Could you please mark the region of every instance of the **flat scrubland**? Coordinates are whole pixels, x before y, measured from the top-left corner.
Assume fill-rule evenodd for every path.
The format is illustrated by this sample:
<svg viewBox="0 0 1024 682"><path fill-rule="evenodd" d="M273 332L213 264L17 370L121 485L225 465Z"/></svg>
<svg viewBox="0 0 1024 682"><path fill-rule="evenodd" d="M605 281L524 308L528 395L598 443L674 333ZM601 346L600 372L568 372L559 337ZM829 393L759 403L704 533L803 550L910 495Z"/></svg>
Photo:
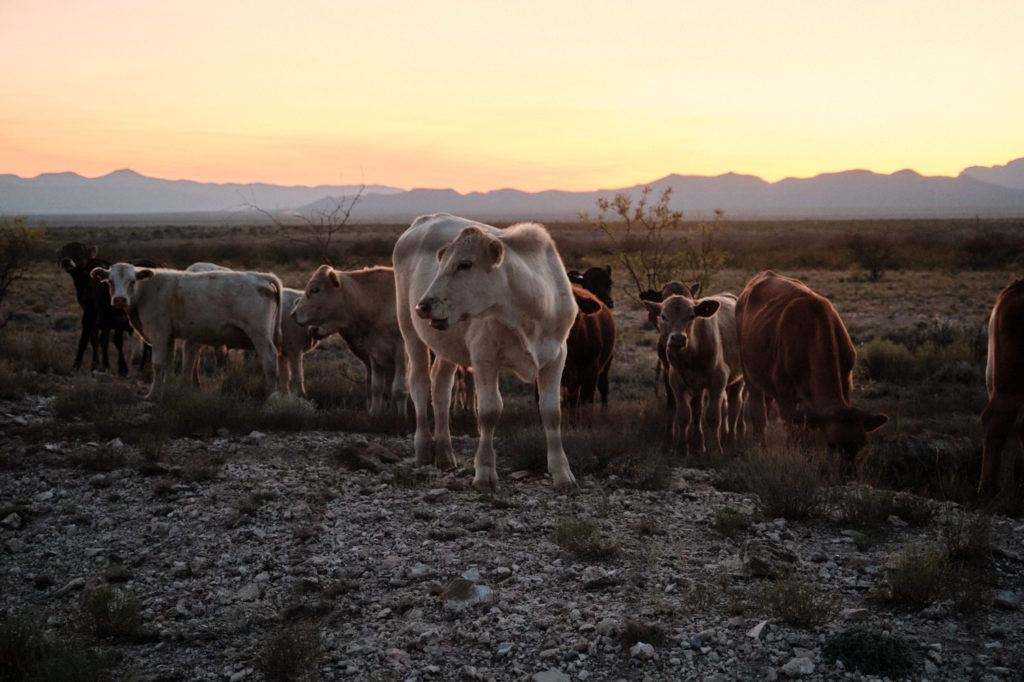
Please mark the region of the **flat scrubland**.
<svg viewBox="0 0 1024 682"><path fill-rule="evenodd" d="M787 675L806 678L1021 679L1023 528L1018 493L995 517L976 504L987 317L1000 289L1021 274L1024 220L879 221L722 222L714 237L726 258L709 289L736 293L761 268L796 277L833 301L859 349L854 404L891 416L854 463L843 464L811 445L790 442L777 424L763 448L745 439L723 454L704 453L682 463L663 453L664 395L655 382L655 332L624 282L621 260L601 234L579 224L548 225L568 267L611 264L618 336L608 409L585 412L565 428L566 448L581 490L566 497L549 490L532 389L509 376L501 381L506 408L497 430L501 490L493 495L469 489L475 430L472 414L455 414L456 449L465 465L452 473L411 466L411 416L366 414L362 367L335 336L304 358L308 399L263 404L258 377L244 358L204 356L201 388L173 376L158 404L140 401L149 377L134 370L130 376L71 369L81 318L71 282L52 256L67 241L92 242L107 261L147 258L182 269L196 260L274 273L299 290L324 259L343 269L390 263L390 248L405 226L348 226L326 248L272 227L53 228L4 303L13 316L0 333L0 625L0 679L532 679L761 679Z"/></svg>

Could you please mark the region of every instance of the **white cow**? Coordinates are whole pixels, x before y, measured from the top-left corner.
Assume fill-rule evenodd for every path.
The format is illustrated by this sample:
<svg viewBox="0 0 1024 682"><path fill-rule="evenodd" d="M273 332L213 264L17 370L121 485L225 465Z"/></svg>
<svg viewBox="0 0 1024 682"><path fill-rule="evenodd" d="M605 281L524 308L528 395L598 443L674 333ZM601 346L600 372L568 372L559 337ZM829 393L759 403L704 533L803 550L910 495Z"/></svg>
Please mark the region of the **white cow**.
<svg viewBox="0 0 1024 682"><path fill-rule="evenodd" d="M270 396L277 391L277 348L281 341L282 284L275 275L268 273L217 271L193 273L175 270L138 268L126 263L116 263L109 268L94 268L91 273L94 278L108 282L113 306L126 310L133 325L153 348L153 381L145 398L152 399L159 395L166 370L173 356L173 341L178 338L204 345L254 348L263 370L266 394Z"/></svg>
<svg viewBox="0 0 1024 682"><path fill-rule="evenodd" d="M285 287L282 291L281 343L278 349L278 372L280 385L290 393L294 387L299 395L305 396L303 364L303 355L317 346L321 337L313 334L312 330L297 323L287 314L302 296L302 291ZM186 341L184 367L188 369L195 385L199 384L198 377L199 354L202 344ZM197 272L232 271L228 268L208 262L197 262L186 268L186 272ZM238 348L251 350L253 345L244 339L245 343Z"/></svg>
<svg viewBox="0 0 1024 682"><path fill-rule="evenodd" d="M405 348L396 317L394 269L385 267L376 267L344 272L322 264L313 274L291 311L287 321L292 325L315 330L318 337L339 333L352 353L366 366L369 409L372 414L381 412L388 392L399 411L404 411L406 390L405 375Z"/></svg>
<svg viewBox="0 0 1024 682"><path fill-rule="evenodd" d="M415 461L450 468L456 464L448 425L454 373L458 365L473 367L480 439L475 457L474 487L496 487L498 481L492 432L503 408L497 380L501 368L511 369L524 381L537 383L541 416L546 438L548 467L555 489L566 489L576 484L562 445L560 430L560 380L566 357L566 338L578 311L565 270L551 237L540 224L524 223L503 230L444 213L418 217L396 242L394 254L398 320L408 355L410 391L416 412ZM433 391L434 435L429 435L428 386ZM430 350L438 357L431 368Z"/></svg>

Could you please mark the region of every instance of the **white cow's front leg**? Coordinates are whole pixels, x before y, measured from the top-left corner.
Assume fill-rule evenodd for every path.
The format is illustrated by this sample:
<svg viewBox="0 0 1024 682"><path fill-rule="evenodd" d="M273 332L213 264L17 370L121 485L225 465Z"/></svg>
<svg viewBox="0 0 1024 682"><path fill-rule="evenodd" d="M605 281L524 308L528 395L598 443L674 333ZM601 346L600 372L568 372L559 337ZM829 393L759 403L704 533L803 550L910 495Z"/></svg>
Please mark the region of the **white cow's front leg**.
<svg viewBox="0 0 1024 682"><path fill-rule="evenodd" d="M384 401L384 396L386 389L386 374L383 368L372 358L370 360L370 398L369 411L371 415L375 415L380 414L383 409Z"/></svg>
<svg viewBox="0 0 1024 682"><path fill-rule="evenodd" d="M451 394L456 365L437 357L434 361L431 371L432 398L435 419L434 430L435 466L442 469L456 468L457 464L452 445L449 427Z"/></svg>
<svg viewBox="0 0 1024 682"><path fill-rule="evenodd" d="M500 417L503 405L498 386L498 368L490 363L479 363L473 362L479 441L474 460L475 472L473 486L479 489L496 489L498 481L495 451L493 445L493 436L495 427Z"/></svg>
<svg viewBox="0 0 1024 682"><path fill-rule="evenodd" d="M428 347L417 339L410 341L407 336L406 344L409 360L409 375L410 395L413 402L416 421L414 441L415 462L418 466L433 463L433 443L430 433L429 409L430 385L429 366L430 360Z"/></svg>
<svg viewBox="0 0 1024 682"><path fill-rule="evenodd" d="M167 367L173 358L173 338L160 338L154 337L152 340L152 356L153 378L150 388L144 398L147 400L153 400L159 397L164 379Z"/></svg>
<svg viewBox="0 0 1024 682"><path fill-rule="evenodd" d="M575 487L576 481L571 471L563 446L560 431L560 381L566 357L566 347L563 343L559 357L553 362L540 370L537 381L539 404L539 409L546 439L548 471L551 475L554 489L563 491Z"/></svg>

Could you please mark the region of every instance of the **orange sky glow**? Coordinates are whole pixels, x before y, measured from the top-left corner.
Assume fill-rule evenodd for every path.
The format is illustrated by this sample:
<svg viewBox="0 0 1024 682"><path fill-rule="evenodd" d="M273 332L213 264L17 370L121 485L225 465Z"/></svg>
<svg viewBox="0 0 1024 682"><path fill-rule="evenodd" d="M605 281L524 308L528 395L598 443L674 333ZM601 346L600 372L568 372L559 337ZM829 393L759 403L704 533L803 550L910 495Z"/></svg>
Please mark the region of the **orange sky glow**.
<svg viewBox="0 0 1024 682"><path fill-rule="evenodd" d="M335 0L270 1L0 0L0 62L8 65L0 79L0 172L26 176L71 170L92 178L124 167L158 178L289 185L368 184L480 191L509 187L532 191L609 189L647 182L671 173L713 175L733 171L775 180L854 168L886 173L910 167L926 175L955 175L966 166L1002 164L1024 155L1024 40L1024 4L1018 0L966 3L956 0L867 0L855 3L744 0L707 3L653 0L629 10L621 2L544 0L497 3L464 0L351 2Z"/></svg>

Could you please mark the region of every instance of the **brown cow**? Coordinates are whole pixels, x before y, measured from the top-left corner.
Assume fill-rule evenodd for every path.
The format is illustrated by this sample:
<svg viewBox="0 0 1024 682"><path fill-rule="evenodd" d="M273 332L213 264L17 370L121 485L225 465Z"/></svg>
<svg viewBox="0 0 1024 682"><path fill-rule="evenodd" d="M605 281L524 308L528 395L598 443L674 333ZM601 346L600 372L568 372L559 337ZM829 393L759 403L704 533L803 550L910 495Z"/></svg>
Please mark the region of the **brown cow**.
<svg viewBox="0 0 1024 682"><path fill-rule="evenodd" d="M566 405L571 415L576 413L581 404L593 404L595 388L600 392L602 407L607 407L608 391L608 373L614 352L616 333L615 323L611 311L597 296L579 286L572 286L573 294L580 309L567 337L567 357L561 380L562 387L566 393Z"/></svg>
<svg viewBox="0 0 1024 682"><path fill-rule="evenodd" d="M853 457L866 443L866 434L883 426L889 420L886 415L868 413L851 406L852 378L856 352L845 327L831 303L798 281L765 270L750 280L737 300L736 318L741 360L748 392L751 422L755 433L762 437L767 419L767 399L775 399L782 419L793 425L805 424L820 429L828 445Z"/></svg>
<svg viewBox="0 0 1024 682"><path fill-rule="evenodd" d="M723 293L699 300L683 295L670 295L664 302L644 301L645 305L660 331L657 351L662 372L666 377L668 404L671 413L668 432L677 453L685 457L690 447L702 452L706 444L701 421L706 394L708 406L706 418L710 433L710 445L716 452L722 452L724 443L729 443L737 432L741 418L743 379L735 328L736 296ZM723 421L723 412L727 407L728 415Z"/></svg>
<svg viewBox="0 0 1024 682"><path fill-rule="evenodd" d="M386 267L376 267L350 271L340 271L323 264L313 274L291 312L291 317L300 325L315 328L315 335L322 338L338 332L352 352L366 366L369 410L375 414L381 411L389 394L398 410L404 410L406 390L405 369L405 349L396 314L394 269Z"/></svg>
<svg viewBox="0 0 1024 682"><path fill-rule="evenodd" d="M978 492L982 499L991 499L1000 489L999 479L1002 453L1007 439L1016 431L1019 442L1024 448L1024 426L1020 420L1024 406L1024 279L1012 282L999 293L989 320L988 357L986 371L986 382L989 395L988 402L981 416L983 439L982 467ZM1005 491L1012 490L1012 479L1009 486L1002 486Z"/></svg>

